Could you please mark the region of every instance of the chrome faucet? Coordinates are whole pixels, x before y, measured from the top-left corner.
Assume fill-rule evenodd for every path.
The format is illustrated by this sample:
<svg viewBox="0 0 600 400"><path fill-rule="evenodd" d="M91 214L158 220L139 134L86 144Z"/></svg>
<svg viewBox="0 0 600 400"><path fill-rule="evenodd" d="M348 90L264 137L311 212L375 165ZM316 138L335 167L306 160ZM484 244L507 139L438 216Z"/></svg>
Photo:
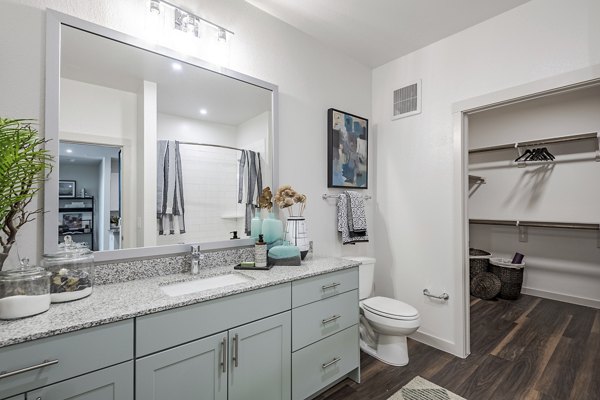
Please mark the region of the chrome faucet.
<svg viewBox="0 0 600 400"><path fill-rule="evenodd" d="M191 271L190 271L192 275L195 275L199 273L199 265L201 257L201 254L199 245L195 246L191 246Z"/></svg>

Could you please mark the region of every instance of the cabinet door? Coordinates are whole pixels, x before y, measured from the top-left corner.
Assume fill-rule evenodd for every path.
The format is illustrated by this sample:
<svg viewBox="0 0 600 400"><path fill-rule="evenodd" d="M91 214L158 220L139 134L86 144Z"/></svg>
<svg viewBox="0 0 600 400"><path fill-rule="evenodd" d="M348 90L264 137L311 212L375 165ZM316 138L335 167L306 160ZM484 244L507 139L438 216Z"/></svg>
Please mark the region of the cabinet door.
<svg viewBox="0 0 600 400"><path fill-rule="evenodd" d="M136 360L136 398L142 400L227 400L227 360L225 352L227 348L227 333L221 333L164 351Z"/></svg>
<svg viewBox="0 0 600 400"><path fill-rule="evenodd" d="M230 349L229 388L229 400L286 400L291 398L291 319L290 312L281 314L254 322L229 331Z"/></svg>
<svg viewBox="0 0 600 400"><path fill-rule="evenodd" d="M133 400L133 362L131 361L74 378L36 390L27 393L27 399L37 400Z"/></svg>
<svg viewBox="0 0 600 400"><path fill-rule="evenodd" d="M5 399L6 400L25 400L25 395L23 394L24 395L20 395L12 397Z"/></svg>

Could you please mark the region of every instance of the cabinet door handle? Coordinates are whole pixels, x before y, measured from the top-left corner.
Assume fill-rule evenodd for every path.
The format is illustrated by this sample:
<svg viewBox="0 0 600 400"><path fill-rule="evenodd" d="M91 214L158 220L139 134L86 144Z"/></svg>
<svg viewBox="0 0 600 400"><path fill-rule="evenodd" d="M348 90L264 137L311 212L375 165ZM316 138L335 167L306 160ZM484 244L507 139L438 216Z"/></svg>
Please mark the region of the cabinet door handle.
<svg viewBox="0 0 600 400"><path fill-rule="evenodd" d="M342 316L340 315L334 315L330 317L322 320L322 324L325 325L331 322L333 322L340 318Z"/></svg>
<svg viewBox="0 0 600 400"><path fill-rule="evenodd" d="M334 364L335 364L341 360L341 357L335 357L334 359L326 363L322 364L322 368L325 369L330 366Z"/></svg>
<svg viewBox="0 0 600 400"><path fill-rule="evenodd" d="M239 339L238 334L235 334L233 340L233 356L232 358L234 362L234 367L238 367L239 357L239 352L238 345Z"/></svg>
<svg viewBox="0 0 600 400"><path fill-rule="evenodd" d="M342 284L338 283L335 282L327 285L323 285L322 288L323 291L330 289L332 289Z"/></svg>
<svg viewBox="0 0 600 400"><path fill-rule="evenodd" d="M8 378L19 374L39 369L49 366L53 365L58 364L59 360L44 360L42 363L32 366L9 372L5 371L0 372L0 379Z"/></svg>
<svg viewBox="0 0 600 400"><path fill-rule="evenodd" d="M220 364L221 364L222 370L223 373L227 372L227 337L223 337L221 344L222 352L222 360Z"/></svg>

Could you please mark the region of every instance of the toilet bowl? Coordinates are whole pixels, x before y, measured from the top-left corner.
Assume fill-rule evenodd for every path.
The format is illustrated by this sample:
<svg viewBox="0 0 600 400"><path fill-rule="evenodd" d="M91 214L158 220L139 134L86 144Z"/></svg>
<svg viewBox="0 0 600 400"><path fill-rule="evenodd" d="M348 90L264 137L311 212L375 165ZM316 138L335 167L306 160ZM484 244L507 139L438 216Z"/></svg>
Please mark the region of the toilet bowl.
<svg viewBox="0 0 600 400"><path fill-rule="evenodd" d="M347 257L347 259L361 262L359 269L359 305L361 312L361 333L360 346L363 351L385 363L395 366L403 366L408 364L407 336L417 331L421 322L419 313L414 307L401 301L380 296L372 297L375 259L367 257Z"/></svg>
<svg viewBox="0 0 600 400"><path fill-rule="evenodd" d="M361 311L367 322L376 335L375 342L375 346L370 345L369 342L361 339L361 349L379 360L391 365L398 366L403 366L408 364L409 359L407 345L407 336L415 332L420 327L420 316L415 308L403 302L389 298L381 297L374 297L361 301L359 304Z"/></svg>

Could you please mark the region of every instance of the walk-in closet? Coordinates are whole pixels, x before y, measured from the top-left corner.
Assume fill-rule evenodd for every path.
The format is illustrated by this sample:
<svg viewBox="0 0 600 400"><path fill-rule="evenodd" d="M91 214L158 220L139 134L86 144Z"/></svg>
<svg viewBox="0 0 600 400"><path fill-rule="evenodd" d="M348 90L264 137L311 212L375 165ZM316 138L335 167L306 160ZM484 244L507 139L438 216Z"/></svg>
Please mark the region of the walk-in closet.
<svg viewBox="0 0 600 400"><path fill-rule="evenodd" d="M489 109L468 116L469 170L468 216L470 224L469 243L471 248L491 253L492 269L495 259L502 258L512 262L516 252L524 255L521 293L582 305L600 308L600 154L599 150L600 112L600 84L556 93ZM475 259L486 254L472 251ZM471 265L482 264L471 259Z"/></svg>

